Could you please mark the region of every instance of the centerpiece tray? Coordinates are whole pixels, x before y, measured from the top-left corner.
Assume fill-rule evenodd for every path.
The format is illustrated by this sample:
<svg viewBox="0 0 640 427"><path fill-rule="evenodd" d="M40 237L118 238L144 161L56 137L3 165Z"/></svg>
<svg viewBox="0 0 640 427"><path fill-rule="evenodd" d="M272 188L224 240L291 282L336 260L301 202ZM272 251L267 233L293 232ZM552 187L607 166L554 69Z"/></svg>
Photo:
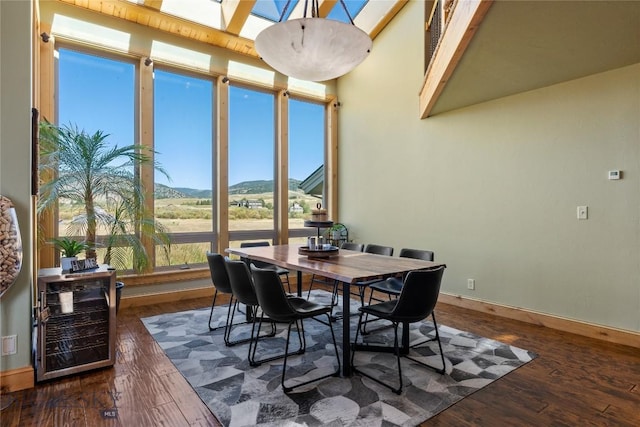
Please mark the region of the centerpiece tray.
<svg viewBox="0 0 640 427"><path fill-rule="evenodd" d="M311 250L308 246L300 247L298 251L299 255L303 255L312 258L326 258L338 255L339 251L339 248L335 246L330 246L329 249L317 249Z"/></svg>

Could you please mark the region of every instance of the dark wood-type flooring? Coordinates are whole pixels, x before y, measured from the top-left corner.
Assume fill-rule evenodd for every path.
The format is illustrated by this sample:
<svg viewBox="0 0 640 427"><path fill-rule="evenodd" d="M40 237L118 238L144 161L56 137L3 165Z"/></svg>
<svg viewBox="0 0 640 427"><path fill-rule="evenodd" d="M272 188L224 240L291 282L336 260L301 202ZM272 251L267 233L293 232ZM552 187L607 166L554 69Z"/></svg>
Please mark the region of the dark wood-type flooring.
<svg viewBox="0 0 640 427"><path fill-rule="evenodd" d="M440 323L505 342L536 352L540 356L530 363L459 402L422 425L431 426L640 426L640 349L617 345L447 305L439 304L436 311ZM0 413L0 423L3 427L16 426L168 426L219 425L214 417L148 333L139 318L168 312L189 310L209 306L208 298L123 309L118 316L117 339L117 361L115 366L41 384L34 388L1 396L4 404L13 399L12 404ZM118 414L103 412L114 407L114 399Z"/></svg>

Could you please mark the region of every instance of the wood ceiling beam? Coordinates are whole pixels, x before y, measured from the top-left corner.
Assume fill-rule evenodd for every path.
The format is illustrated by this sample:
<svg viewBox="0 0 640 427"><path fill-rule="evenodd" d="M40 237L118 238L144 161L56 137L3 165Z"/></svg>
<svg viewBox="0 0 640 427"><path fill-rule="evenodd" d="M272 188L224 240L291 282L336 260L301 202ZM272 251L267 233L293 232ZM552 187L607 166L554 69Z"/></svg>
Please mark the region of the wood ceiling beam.
<svg viewBox="0 0 640 427"><path fill-rule="evenodd" d="M338 0L320 0L318 6L319 12L319 16L323 18L326 18L332 9L338 2ZM310 13L306 16L310 17Z"/></svg>
<svg viewBox="0 0 640 427"><path fill-rule="evenodd" d="M374 27L370 32L369 35L372 40L376 38L378 35L389 23L399 12L408 2L408 0L397 0L388 13L383 16Z"/></svg>
<svg viewBox="0 0 640 427"><path fill-rule="evenodd" d="M256 2L256 0L225 0L221 3L222 7L222 13L226 28L226 32L236 35L240 33Z"/></svg>
<svg viewBox="0 0 640 427"><path fill-rule="evenodd" d="M162 6L163 0L144 0L143 5L144 6L158 10L160 10Z"/></svg>
<svg viewBox="0 0 640 427"><path fill-rule="evenodd" d="M182 37L191 39L230 50L253 57L258 58L253 41L248 39L181 18L169 15L153 8L122 0L56 0L56 1L98 13L142 25Z"/></svg>

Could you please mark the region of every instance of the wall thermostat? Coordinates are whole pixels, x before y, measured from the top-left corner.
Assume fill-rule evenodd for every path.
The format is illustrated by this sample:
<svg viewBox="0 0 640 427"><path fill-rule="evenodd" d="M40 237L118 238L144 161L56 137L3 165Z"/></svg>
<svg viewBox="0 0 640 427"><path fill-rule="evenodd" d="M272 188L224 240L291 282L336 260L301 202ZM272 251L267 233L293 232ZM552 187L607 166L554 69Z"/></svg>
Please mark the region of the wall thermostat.
<svg viewBox="0 0 640 427"><path fill-rule="evenodd" d="M612 170L608 172L608 179L611 180L617 180L621 179L621 171L619 170Z"/></svg>

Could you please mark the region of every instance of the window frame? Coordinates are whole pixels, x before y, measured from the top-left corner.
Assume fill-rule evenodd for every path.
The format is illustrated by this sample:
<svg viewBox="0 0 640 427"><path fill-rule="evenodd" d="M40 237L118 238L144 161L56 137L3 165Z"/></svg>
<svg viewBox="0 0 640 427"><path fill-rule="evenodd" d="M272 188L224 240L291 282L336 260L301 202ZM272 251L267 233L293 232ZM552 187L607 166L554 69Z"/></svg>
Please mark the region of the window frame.
<svg viewBox="0 0 640 427"><path fill-rule="evenodd" d="M57 59L60 48L117 61L128 62L135 65L135 92L134 143L153 146L153 108L149 108L149 87L155 66L163 70L213 80L213 113L212 190L213 198L223 199L228 187L222 188L225 184L223 176L226 170L221 170L220 165L229 159L225 147L228 143L228 132L222 124L229 117L223 115L221 105L228 104L228 91L220 90L229 83L229 78L224 75L160 61L148 61L148 56L116 51L61 38L54 39L42 57L39 66L44 89L40 97L47 105L43 110L58 123L58 88ZM274 230L234 231L231 236L220 225L222 220L228 217L228 209L222 209L219 200L215 202L216 209L212 209L213 232L172 233L172 244L209 242L212 251L223 253L229 245L229 241L262 239L269 240L274 244L287 244L289 238L315 235L316 228L290 229L281 219L287 220L288 210L282 210L281 203L288 201L288 164L282 163L287 154L282 152L288 148L287 132L282 132L283 122L288 126L288 110L281 105L291 95L287 89L274 85L267 87L263 83L235 79L232 84L256 91L274 94L276 127L274 149ZM337 220L337 115L339 104L336 96L323 94L316 96L302 92L294 92L295 99L317 103L325 105L325 139L324 146L325 184L324 205L330 212L331 217ZM46 217L40 218L46 239L58 234L56 211ZM38 259L39 267L55 265L57 261L50 245L43 245ZM125 272L143 276L150 273L176 271L180 266L155 266L155 247L151 244L153 268L149 271L139 272ZM140 170L141 179L148 179L149 171ZM155 202L152 189L149 199L153 206ZM153 89L151 89L151 106L153 103ZM189 267L207 267L194 264Z"/></svg>

